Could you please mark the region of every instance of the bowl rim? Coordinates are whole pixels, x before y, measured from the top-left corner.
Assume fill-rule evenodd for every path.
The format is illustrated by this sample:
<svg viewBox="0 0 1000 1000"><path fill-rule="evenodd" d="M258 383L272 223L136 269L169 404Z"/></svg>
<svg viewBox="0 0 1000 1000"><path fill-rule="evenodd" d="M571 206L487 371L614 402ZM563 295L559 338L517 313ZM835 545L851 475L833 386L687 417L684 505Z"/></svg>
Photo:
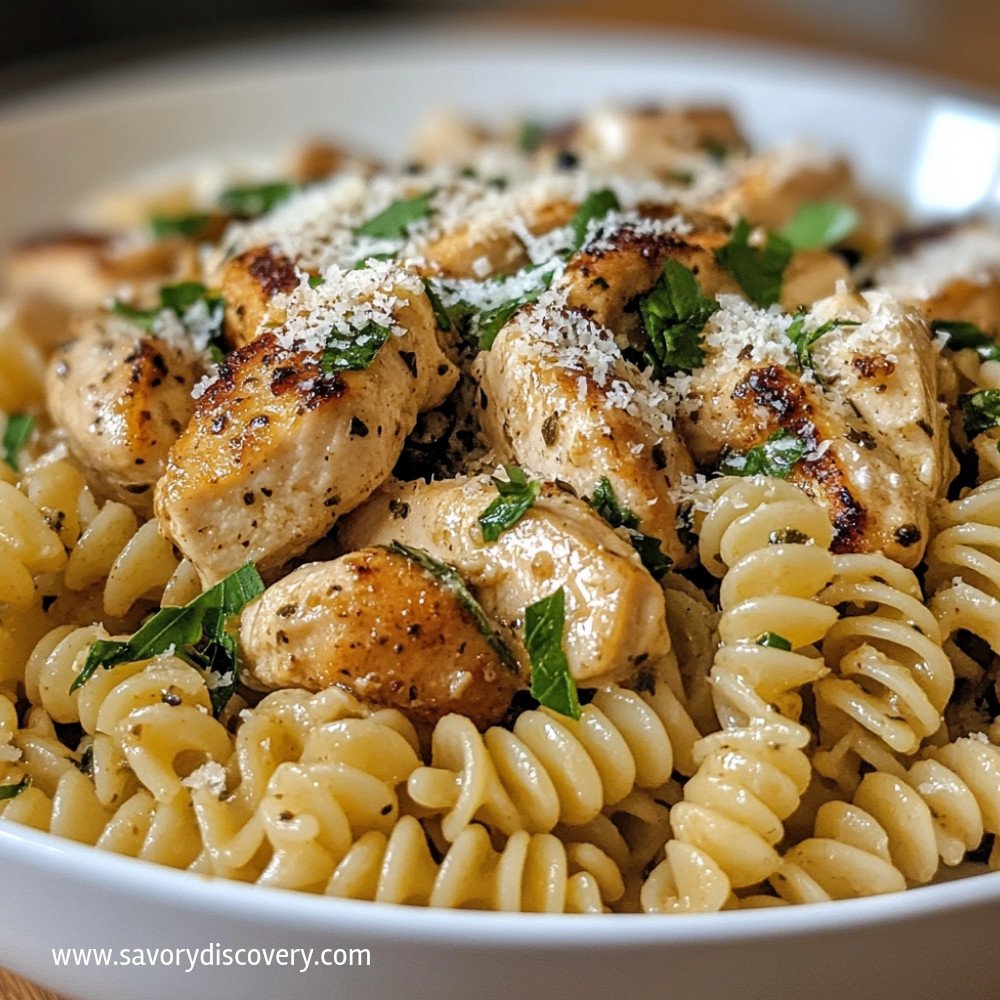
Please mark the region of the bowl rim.
<svg viewBox="0 0 1000 1000"><path fill-rule="evenodd" d="M570 946L614 949L626 945L636 948L677 943L750 942L772 937L801 938L849 929L855 931L890 921L906 922L969 907L1000 904L1000 870L885 895L800 906L781 906L706 914L518 914L471 910L448 910L351 900L258 885L175 869L153 862L112 853L0 818L0 855L7 864L22 864L99 892L112 885L116 894L224 919L240 913L241 919L294 931L322 932L350 926L353 931L380 937L403 936L418 943L518 947L553 950Z"/></svg>
<svg viewBox="0 0 1000 1000"><path fill-rule="evenodd" d="M381 938L391 934L416 942L467 947L527 947L548 951L567 947L607 949L653 947L669 943L745 942L780 936L793 939L896 921L915 920L971 906L1000 905L1000 872L991 872L888 895L827 903L710 914L675 915L657 920L646 914L584 915L503 914L478 911L450 911L337 899L200 875L98 850L69 839L0 819L0 862L23 865L70 883L133 897L225 919L236 913L253 922L303 931L350 928ZM291 32L276 43L262 39L249 44L263 60L247 60L247 40L217 46L208 52L212 64L195 83L185 78L185 69L206 56L204 51L169 53L136 65L91 72L0 99L0 142L14 142L23 130L52 129L71 116L133 111L156 104L180 93L217 91L265 74L294 51L299 62L291 76L315 73L333 45L347 65L360 65L376 55L412 65L454 55L455 38L463 39L463 58L497 54L501 41L518 41L518 60L577 51L581 45L599 46L602 52L643 60L679 51L704 58L723 58L737 70L758 71L779 61L784 70L807 72L812 81L842 82L847 69L853 89L892 87L910 102L957 99L995 108L1000 104L1000 92L855 56L830 55L786 44L741 41L688 30L634 29L610 31L599 26L564 29L500 25L474 26L447 18L405 20L406 38L386 39L373 27Z"/></svg>

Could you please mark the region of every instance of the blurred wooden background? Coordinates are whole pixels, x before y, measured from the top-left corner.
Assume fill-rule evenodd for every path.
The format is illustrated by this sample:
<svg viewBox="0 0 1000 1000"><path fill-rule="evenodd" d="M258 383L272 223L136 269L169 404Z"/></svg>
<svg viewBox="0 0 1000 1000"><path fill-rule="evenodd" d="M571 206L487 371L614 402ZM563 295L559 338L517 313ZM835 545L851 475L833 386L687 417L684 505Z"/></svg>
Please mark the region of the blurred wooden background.
<svg viewBox="0 0 1000 1000"><path fill-rule="evenodd" d="M668 30L675 28L717 33L730 39L787 43L829 54L843 53L882 61L1000 91L1000 60L996 43L1000 36L1000 3L995 0L740 0L615 0L614 4L598 0L549 1L530 4L476 3L433 3L436 12L462 15L466 20L541 25L606 26L609 30L644 27ZM58 1000L55 996L0 969L0 997L4 1000ZM324 15L324 19L345 7L357 14L358 4L311 3L301 7L309 16ZM391 16L394 4L378 4L381 16ZM399 12L413 13L412 5L398 3ZM174 36L158 51L178 44ZM87 65L85 59L74 59L74 65Z"/></svg>
<svg viewBox="0 0 1000 1000"><path fill-rule="evenodd" d="M531 12L518 12L516 16L531 20L631 26L686 29L713 32L748 41L771 41L797 45L828 53L842 53L879 60L1000 91L1000 60L996 43L1000 36L1000 4L995 0L614 0L613 4L602 0L556 0L531 5Z"/></svg>

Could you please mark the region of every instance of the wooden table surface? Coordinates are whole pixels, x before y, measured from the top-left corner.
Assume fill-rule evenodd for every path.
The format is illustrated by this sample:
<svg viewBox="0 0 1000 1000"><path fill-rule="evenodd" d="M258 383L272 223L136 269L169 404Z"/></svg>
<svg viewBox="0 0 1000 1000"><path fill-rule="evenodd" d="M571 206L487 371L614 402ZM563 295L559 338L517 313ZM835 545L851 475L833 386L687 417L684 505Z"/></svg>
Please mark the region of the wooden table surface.
<svg viewBox="0 0 1000 1000"><path fill-rule="evenodd" d="M617 0L611 10L604 0L575 0L501 14L491 13L484 18L550 26L555 24L600 25L621 29L643 25L666 29L674 27L717 32L749 41L768 40L804 45L821 50L880 59L908 67L937 73L962 81L1000 89L1000 60L996 59L994 39L1000 35L1000 4L982 4L977 0L910 0L914 15L905 23L881 24L864 19L863 3L857 3L857 13L864 23L852 25L850 12L843 6L825 4L803 5L796 10L781 0L751 3L746 0L715 0L711 3L692 3L688 0ZM0 1000L62 1000L55 995L0 968Z"/></svg>

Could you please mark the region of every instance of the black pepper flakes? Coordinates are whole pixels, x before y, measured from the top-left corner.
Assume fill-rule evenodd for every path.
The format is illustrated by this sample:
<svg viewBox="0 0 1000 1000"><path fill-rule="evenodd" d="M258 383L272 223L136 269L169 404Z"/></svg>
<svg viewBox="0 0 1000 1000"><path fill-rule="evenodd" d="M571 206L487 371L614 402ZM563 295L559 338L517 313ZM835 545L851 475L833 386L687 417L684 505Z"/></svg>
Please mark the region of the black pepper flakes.
<svg viewBox="0 0 1000 1000"><path fill-rule="evenodd" d="M349 432L351 436L355 436L363 438L369 434L369 428L365 423L356 416L352 416Z"/></svg>

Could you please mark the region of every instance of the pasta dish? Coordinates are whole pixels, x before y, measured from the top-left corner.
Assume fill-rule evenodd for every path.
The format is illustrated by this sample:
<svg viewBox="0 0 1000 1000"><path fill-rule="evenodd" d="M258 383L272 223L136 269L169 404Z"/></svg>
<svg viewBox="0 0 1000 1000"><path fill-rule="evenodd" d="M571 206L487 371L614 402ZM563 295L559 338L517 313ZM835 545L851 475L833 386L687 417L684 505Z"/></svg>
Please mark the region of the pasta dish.
<svg viewBox="0 0 1000 1000"><path fill-rule="evenodd" d="M916 230L892 202L865 189L842 158L802 143L755 151L724 108L602 108L555 127L526 122L493 129L441 115L420 131L407 164L389 166L321 141L265 163L239 163L95 199L73 228L24 240L5 254L0 310L0 817L99 848L196 873L335 897L414 905L528 912L710 912L851 898L927 885L955 866L971 872L1000 867L1000 342L1000 227L974 218Z"/></svg>

